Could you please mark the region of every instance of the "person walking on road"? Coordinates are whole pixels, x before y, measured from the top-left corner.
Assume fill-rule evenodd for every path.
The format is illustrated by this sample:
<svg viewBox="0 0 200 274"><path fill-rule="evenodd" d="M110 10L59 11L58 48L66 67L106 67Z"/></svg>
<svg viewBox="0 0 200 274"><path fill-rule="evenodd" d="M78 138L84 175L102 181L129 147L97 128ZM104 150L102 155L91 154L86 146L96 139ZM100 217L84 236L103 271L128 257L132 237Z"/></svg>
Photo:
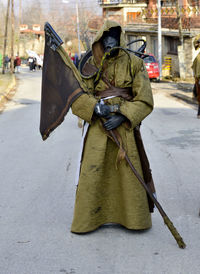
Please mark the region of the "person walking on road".
<svg viewBox="0 0 200 274"><path fill-rule="evenodd" d="M34 62L34 57L30 56L29 56L27 60L29 66L29 70L32 71L34 70L34 65L35 67Z"/></svg>
<svg viewBox="0 0 200 274"><path fill-rule="evenodd" d="M200 119L200 51L194 60L192 66L194 76L195 80L194 88L193 93L197 100L198 104L197 118ZM195 39L193 43L194 45L195 50L196 50L200 48L200 35L198 35Z"/></svg>
<svg viewBox="0 0 200 274"><path fill-rule="evenodd" d="M21 58L17 55L14 61L14 68L18 74L20 72L21 60Z"/></svg>

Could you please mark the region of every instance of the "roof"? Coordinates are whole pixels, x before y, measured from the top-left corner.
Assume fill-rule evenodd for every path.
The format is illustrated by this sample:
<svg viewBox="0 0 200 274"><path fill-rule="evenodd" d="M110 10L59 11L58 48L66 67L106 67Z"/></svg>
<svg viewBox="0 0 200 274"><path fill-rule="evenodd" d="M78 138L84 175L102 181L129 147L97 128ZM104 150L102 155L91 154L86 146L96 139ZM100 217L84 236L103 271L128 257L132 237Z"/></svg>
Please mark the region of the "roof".
<svg viewBox="0 0 200 274"><path fill-rule="evenodd" d="M24 29L26 30L20 30L20 33L31 33L40 35L44 35L44 31L37 31L29 29Z"/></svg>

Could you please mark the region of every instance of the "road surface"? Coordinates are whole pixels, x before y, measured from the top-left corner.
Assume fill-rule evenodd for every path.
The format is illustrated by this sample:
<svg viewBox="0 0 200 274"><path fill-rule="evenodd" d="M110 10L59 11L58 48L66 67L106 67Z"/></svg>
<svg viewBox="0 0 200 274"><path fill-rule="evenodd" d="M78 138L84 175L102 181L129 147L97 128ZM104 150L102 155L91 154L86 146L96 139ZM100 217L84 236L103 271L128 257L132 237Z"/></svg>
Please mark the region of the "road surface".
<svg viewBox="0 0 200 274"><path fill-rule="evenodd" d="M121 227L108 225L92 233L84 235L76 235L69 232L72 221L76 187L75 179L81 132L77 125L77 118L70 113L65 120L45 142L41 139L39 131L41 71L31 72L24 68L18 77L18 88L15 96L7 105L5 110L0 116L0 143L1 147L0 172L0 274L9 274L112 274L195 274L200 273L200 220L199 216L200 200L200 170L199 166L200 158L200 120L196 119L196 110L189 106L167 95L167 88L161 83L153 83L155 106L153 113L144 120L142 127L142 133L145 145L150 161L159 201L187 244L187 249L180 250L164 223L157 209L152 216L154 226L147 232L129 231Z"/></svg>

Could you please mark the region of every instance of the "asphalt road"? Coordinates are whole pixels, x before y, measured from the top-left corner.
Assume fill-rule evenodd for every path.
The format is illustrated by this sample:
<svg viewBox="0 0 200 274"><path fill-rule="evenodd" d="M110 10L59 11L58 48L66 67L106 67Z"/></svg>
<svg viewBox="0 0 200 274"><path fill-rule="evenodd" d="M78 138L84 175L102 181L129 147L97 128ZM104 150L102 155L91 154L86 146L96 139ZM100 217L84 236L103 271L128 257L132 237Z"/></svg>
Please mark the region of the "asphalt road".
<svg viewBox="0 0 200 274"><path fill-rule="evenodd" d="M150 161L159 201L187 244L187 248L183 250L179 249L174 239L164 224L162 219L157 210L152 216L153 226L151 230L145 232L129 231L120 227L108 225L92 233L84 235L77 235L70 233L76 187L75 177L81 137L81 131L77 124L77 118L71 114L67 116L63 124L44 142L39 133L41 72L32 72L25 69L18 77L18 85L17 92L12 101L6 105L6 109L0 116L0 254L0 274L97 274L195 274L200 273L200 220L199 216L200 200L200 188L199 184L200 172L199 166L200 158L200 120L196 119L196 111L191 107L167 95L162 83L153 83L155 104L155 108L152 114L145 119L142 126L142 133L145 145Z"/></svg>

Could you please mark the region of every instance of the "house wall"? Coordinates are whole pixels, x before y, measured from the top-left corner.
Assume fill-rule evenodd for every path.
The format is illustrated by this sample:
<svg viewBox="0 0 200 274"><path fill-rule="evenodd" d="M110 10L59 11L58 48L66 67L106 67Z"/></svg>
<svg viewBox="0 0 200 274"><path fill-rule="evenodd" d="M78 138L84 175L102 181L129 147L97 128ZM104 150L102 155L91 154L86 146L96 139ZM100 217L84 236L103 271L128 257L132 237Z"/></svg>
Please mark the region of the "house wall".
<svg viewBox="0 0 200 274"><path fill-rule="evenodd" d="M126 29L126 36L132 36L135 38L146 38L147 45L146 52L154 55L158 57L157 51L158 43L157 35L155 32L158 28L154 26L157 24L157 14L154 12L151 16L151 12L145 15L137 17L137 13L145 6L148 5L149 12L157 6L157 0L150 0L148 1L136 2L132 5L128 6L121 6L120 11L115 8L115 12L111 7L104 9L103 17L109 19L115 20L122 24ZM175 6L172 1L165 0L163 4L163 11L167 7L174 7L174 13L164 13L162 16L162 28L165 29L165 34L162 32L162 63L164 64L165 57L171 57L171 69L170 73L173 76L180 76L180 72L186 78L192 77L192 72L191 65L197 53L194 49L192 43L194 38L188 36L184 36L184 51L182 57L182 51L178 53L178 43L173 43L173 48L177 48L177 50L170 51L169 48L172 48L172 44L166 41L166 37L173 37L177 41L179 36L178 31L178 24L177 15L175 11ZM184 7L185 10L182 15L182 24L184 35L196 35L195 32L197 33L200 28L200 23L199 10L191 9L195 2L195 7L200 6L199 1L193 1L183 0L179 2L180 8ZM138 29L145 30L140 32L137 29L137 25L139 25ZM190 11L185 9L190 5Z"/></svg>
<svg viewBox="0 0 200 274"><path fill-rule="evenodd" d="M44 37L42 36L38 36L40 37L33 35L35 36L30 36L22 34L21 34L19 46L19 49L17 45L15 47L15 53L19 52L19 56L22 57L27 57L27 53L26 50L31 50L35 51L38 55L43 55L44 51Z"/></svg>
<svg viewBox="0 0 200 274"><path fill-rule="evenodd" d="M191 38L187 38L185 39L184 40L184 58L185 56L184 60L186 65L185 67L186 67L185 77L188 78L193 77L193 73L191 68L193 61L193 47L194 49L193 45L192 40Z"/></svg>
<svg viewBox="0 0 200 274"><path fill-rule="evenodd" d="M178 53L176 54L171 54L169 51L169 45L168 36L163 36L162 39L162 59L163 69L165 65L165 58L166 58L170 57L171 59L171 70L170 74L173 76L179 76L179 64Z"/></svg>
<svg viewBox="0 0 200 274"><path fill-rule="evenodd" d="M126 38L128 42L130 41L130 37L132 37L132 40L137 39L142 39L146 40L147 46L145 52L153 54L156 58L158 57L157 44L157 35L155 34L144 33L138 32L126 32ZM135 49L139 47L140 45L138 41L138 43L131 49Z"/></svg>
<svg viewBox="0 0 200 274"><path fill-rule="evenodd" d="M179 62L178 55L166 54L167 55L163 55L163 64L164 66L165 58L166 57L170 57L171 59L171 72L170 74L174 77L178 77L180 76L179 69Z"/></svg>
<svg viewBox="0 0 200 274"><path fill-rule="evenodd" d="M108 8L110 9L105 8L104 10L103 8L103 18L108 20L112 20L116 21L122 25L124 24L124 19L123 8Z"/></svg>
<svg viewBox="0 0 200 274"><path fill-rule="evenodd" d="M179 59L178 52L175 54L170 53L169 48L169 44L170 42L168 40L169 36L162 36L162 58L163 70L165 70L165 58L171 57L171 71L167 71L167 75L171 75L175 77L179 77L180 76L179 65ZM126 34L126 39L128 43L132 40L139 39L143 39L147 41L146 53L150 53L153 54L158 60L157 43L157 35L152 33L151 34L132 31L127 31ZM191 67L194 59L198 53L200 51L195 51L193 45L193 39L188 37L184 39L184 56L185 78L191 78L193 75ZM131 48L129 49L136 50L137 50L141 44L141 42L140 42L133 44Z"/></svg>
<svg viewBox="0 0 200 274"><path fill-rule="evenodd" d="M163 53L163 65L165 57L171 57L171 75L174 76L180 76L184 78L189 78L193 77L192 68L191 70L192 63L196 55L193 48L193 40L191 37L185 38L184 39L184 48L183 57L180 51L179 53L180 55L170 54L168 51L168 45L167 38L166 36L164 40ZM181 58L180 60L182 63L181 67L182 66L184 66L184 76L182 75L180 75L179 58Z"/></svg>

